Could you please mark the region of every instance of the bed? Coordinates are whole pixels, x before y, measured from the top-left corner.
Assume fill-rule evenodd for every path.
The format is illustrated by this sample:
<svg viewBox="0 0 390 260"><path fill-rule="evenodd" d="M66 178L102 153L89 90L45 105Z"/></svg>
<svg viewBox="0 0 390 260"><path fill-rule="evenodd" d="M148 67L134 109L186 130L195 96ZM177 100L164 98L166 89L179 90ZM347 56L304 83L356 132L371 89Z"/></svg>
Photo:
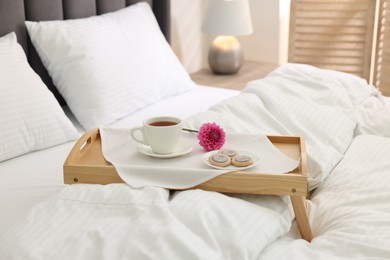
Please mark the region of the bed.
<svg viewBox="0 0 390 260"><path fill-rule="evenodd" d="M0 259L322 259L389 259L390 253L390 100L363 79L341 72L320 69L302 64L285 64L264 78L249 82L243 92L195 85L169 47L170 2L166 0L142 2L135 1L9 0L0 0L0 130ZM85 131L95 127L125 129L140 125L143 119L157 115L170 115L183 118L186 128L198 129L206 122L215 122L230 134L255 135L287 135L302 136L306 142L308 166L308 187L311 197L305 202L314 239L310 242L301 238L289 198L281 196L260 196L240 194L225 194L200 190L175 191L153 186L135 187L125 184L94 185L90 184L64 185L63 164L75 142Z"/></svg>

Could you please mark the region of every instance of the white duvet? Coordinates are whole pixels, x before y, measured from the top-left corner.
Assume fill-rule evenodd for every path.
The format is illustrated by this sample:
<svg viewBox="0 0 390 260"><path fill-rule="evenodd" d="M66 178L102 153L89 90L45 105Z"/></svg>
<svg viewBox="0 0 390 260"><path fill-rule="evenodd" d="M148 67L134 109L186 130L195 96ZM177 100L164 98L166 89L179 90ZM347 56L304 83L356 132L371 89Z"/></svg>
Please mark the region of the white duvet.
<svg viewBox="0 0 390 260"><path fill-rule="evenodd" d="M258 133L303 136L306 140L308 160L310 189L317 187L340 161L352 140L358 134L375 134L390 137L390 101L382 96L374 87L367 85L365 80L349 74L327 70L321 70L307 65L289 64L279 68L263 79L250 82L241 95L226 100L213 107L207 112L190 117L187 122L191 127L198 128L204 121L214 121L220 124L229 132L248 133Z"/></svg>
<svg viewBox="0 0 390 260"><path fill-rule="evenodd" d="M133 189L123 184L107 185L73 185L66 188L60 193L36 206L27 216L8 232L0 236L0 259L275 259L290 258L303 259L360 257L364 259L389 256L390 232L389 228L390 196L388 189L390 182L390 130L389 101L362 80L342 73L319 70L308 66L291 64L280 68L264 79L249 83L243 93L214 106L207 112L192 116L186 120L187 126L196 128L206 121L216 121L229 132L302 135L306 139L309 168L310 189L317 188L309 205L309 216L315 238L311 244L297 237L295 224L287 235L292 219L289 200L274 196L230 196L198 190L170 193L164 189L149 187L141 189Z"/></svg>
<svg viewBox="0 0 390 260"><path fill-rule="evenodd" d="M169 191L159 188L147 187L143 189L133 189L124 184L102 185L73 185L66 188L56 196L40 204L31 211L22 222L1 240L0 251L1 259L147 259L255 259L265 246L289 230L292 221L289 211L282 199L277 197L252 198L257 205L228 197L221 194L197 190L182 192L169 196Z"/></svg>
<svg viewBox="0 0 390 260"><path fill-rule="evenodd" d="M298 239L293 233L278 240L265 249L259 259L365 259L390 259L390 138L368 135L361 135L355 138L340 164L336 167L320 187L316 189L309 203L309 216L314 237L311 243Z"/></svg>

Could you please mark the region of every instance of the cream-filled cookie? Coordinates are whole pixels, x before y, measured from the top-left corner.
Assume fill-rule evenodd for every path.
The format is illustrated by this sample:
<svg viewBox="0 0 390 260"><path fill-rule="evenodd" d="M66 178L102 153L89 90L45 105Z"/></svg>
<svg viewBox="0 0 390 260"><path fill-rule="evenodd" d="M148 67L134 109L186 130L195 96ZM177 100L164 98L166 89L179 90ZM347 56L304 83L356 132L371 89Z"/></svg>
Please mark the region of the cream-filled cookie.
<svg viewBox="0 0 390 260"><path fill-rule="evenodd" d="M241 167L245 167L253 164L253 160L251 156L247 155L238 155L234 157L233 157L231 161L231 162L234 166Z"/></svg>
<svg viewBox="0 0 390 260"><path fill-rule="evenodd" d="M232 158L237 155L237 152L235 150L229 149L223 149L219 151L221 152L219 153L227 155L228 157Z"/></svg>
<svg viewBox="0 0 390 260"><path fill-rule="evenodd" d="M231 160L230 157L224 154L218 152L211 155L210 156L208 160L210 164L214 165L215 166L221 167L225 167L231 164Z"/></svg>

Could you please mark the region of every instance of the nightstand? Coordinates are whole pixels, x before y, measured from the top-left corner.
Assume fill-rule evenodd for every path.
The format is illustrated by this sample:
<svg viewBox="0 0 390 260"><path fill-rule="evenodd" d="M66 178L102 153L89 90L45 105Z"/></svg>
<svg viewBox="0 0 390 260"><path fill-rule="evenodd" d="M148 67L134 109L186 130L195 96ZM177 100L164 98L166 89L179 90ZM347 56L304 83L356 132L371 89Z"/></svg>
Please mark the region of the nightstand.
<svg viewBox="0 0 390 260"><path fill-rule="evenodd" d="M190 75L193 81L200 85L202 85L218 87L241 90L246 86L247 82L265 77L269 73L279 66L275 64L254 62L252 61L244 61L241 69L235 74L226 75L214 74L209 68L201 70Z"/></svg>

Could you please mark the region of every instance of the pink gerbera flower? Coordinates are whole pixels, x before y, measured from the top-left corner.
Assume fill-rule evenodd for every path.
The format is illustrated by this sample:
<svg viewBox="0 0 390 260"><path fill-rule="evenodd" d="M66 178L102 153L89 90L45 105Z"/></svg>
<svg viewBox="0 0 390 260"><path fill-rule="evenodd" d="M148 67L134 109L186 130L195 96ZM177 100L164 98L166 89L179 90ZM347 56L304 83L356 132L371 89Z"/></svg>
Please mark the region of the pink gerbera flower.
<svg viewBox="0 0 390 260"><path fill-rule="evenodd" d="M215 123L205 123L199 129L197 137L199 141L199 144L207 151L211 151L220 149L224 144L225 142L225 133L223 129L218 125Z"/></svg>

